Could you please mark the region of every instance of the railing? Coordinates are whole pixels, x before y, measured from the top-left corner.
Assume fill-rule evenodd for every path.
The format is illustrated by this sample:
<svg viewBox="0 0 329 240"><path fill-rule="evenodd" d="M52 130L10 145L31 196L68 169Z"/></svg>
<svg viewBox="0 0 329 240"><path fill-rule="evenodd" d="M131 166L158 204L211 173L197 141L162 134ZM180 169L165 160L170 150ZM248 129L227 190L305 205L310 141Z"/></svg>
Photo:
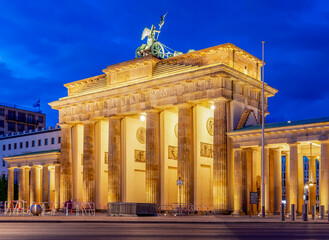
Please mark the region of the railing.
<svg viewBox="0 0 329 240"><path fill-rule="evenodd" d="M181 204L177 203L173 203L169 205L160 205L157 212L159 216L160 215L167 216L167 215L176 216L198 215L206 215L215 214L213 205L197 205L182 203Z"/></svg>
<svg viewBox="0 0 329 240"><path fill-rule="evenodd" d="M48 214L53 216L56 215L63 215L63 214L67 216L71 215L82 216L95 216L96 212L95 203L91 202L84 203L80 202L65 202L60 209L60 202L33 202L18 200L14 200L12 201L8 201L4 202L4 215L12 216L27 215L31 215L30 209L33 204L37 204L41 206L41 216L44 216Z"/></svg>
<svg viewBox="0 0 329 240"><path fill-rule="evenodd" d="M12 104L4 103L0 102L0 106L4 106L17 109L26 110L31 112L40 113L41 113L41 111L31 108L21 106Z"/></svg>

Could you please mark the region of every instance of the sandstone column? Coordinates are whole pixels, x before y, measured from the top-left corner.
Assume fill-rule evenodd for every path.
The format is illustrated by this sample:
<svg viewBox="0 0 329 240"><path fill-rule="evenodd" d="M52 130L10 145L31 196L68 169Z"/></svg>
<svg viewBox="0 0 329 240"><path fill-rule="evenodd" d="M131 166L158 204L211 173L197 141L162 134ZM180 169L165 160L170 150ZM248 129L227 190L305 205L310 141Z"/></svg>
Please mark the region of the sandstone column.
<svg viewBox="0 0 329 240"><path fill-rule="evenodd" d="M271 212L270 199L270 171L269 166L270 168L269 157L269 149L266 145L264 148L264 176L265 194L265 211L266 213L270 213Z"/></svg>
<svg viewBox="0 0 329 240"><path fill-rule="evenodd" d="M36 167L32 166L31 168L31 172L30 177L31 177L30 182L30 202L32 203L37 201L36 198L36 169L37 171Z"/></svg>
<svg viewBox="0 0 329 240"><path fill-rule="evenodd" d="M281 163L281 150L279 149L275 150L274 149L273 164L273 173L274 193L274 207L273 211L275 214L279 214L280 212L280 205L282 201L282 177L281 168L282 170Z"/></svg>
<svg viewBox="0 0 329 240"><path fill-rule="evenodd" d="M226 133L227 129L226 106L227 99L223 98L219 98L214 100L214 107L215 105L214 114L214 125L213 150L214 148L213 157L213 199L214 207L217 212L224 214L228 214L228 176L227 153L227 138Z"/></svg>
<svg viewBox="0 0 329 240"><path fill-rule="evenodd" d="M55 170L54 166L49 167L51 168L48 167L49 171L49 180L48 197L48 201L51 202L55 202Z"/></svg>
<svg viewBox="0 0 329 240"><path fill-rule="evenodd" d="M48 197L49 193L48 185L49 187L48 181L49 177L48 179L48 165L44 165L42 171L42 200L43 202L47 202L49 201Z"/></svg>
<svg viewBox="0 0 329 240"><path fill-rule="evenodd" d="M159 205L160 193L159 177L160 175L160 119L160 115L158 111L154 110L151 110L146 113L146 202L150 203L154 203Z"/></svg>
<svg viewBox="0 0 329 240"><path fill-rule="evenodd" d="M60 206L61 193L60 189L61 185L61 166L59 165L55 165L55 190L54 201L57 208L62 206L61 204Z"/></svg>
<svg viewBox="0 0 329 240"><path fill-rule="evenodd" d="M289 178L290 184L290 204L295 204L297 210L297 206L298 200L297 202L298 186L298 143L293 143L288 145L290 145L290 180Z"/></svg>
<svg viewBox="0 0 329 240"><path fill-rule="evenodd" d="M326 141L322 141L321 144L321 165L320 184L319 188L320 201L320 205L324 205L325 209L325 212L328 213L329 195L329 190L328 192L329 184L329 142L328 140Z"/></svg>
<svg viewBox="0 0 329 240"><path fill-rule="evenodd" d="M111 117L109 120L109 135L108 166L108 202L120 202L121 200L121 143L121 121L119 117Z"/></svg>
<svg viewBox="0 0 329 240"><path fill-rule="evenodd" d="M30 201L30 182L31 168L28 167L24 169L25 173L24 175L25 175L24 181L25 197L24 195L25 201Z"/></svg>
<svg viewBox="0 0 329 240"><path fill-rule="evenodd" d="M311 214L312 210L312 206L315 205L316 205L316 170L315 157L311 156L309 158L309 202L310 202L309 206L309 211Z"/></svg>
<svg viewBox="0 0 329 240"><path fill-rule="evenodd" d="M194 173L193 140L193 107L187 104L183 104L178 106L178 175L183 181L183 185L181 189L181 197L182 203L188 204L189 203L194 203Z"/></svg>
<svg viewBox="0 0 329 240"><path fill-rule="evenodd" d="M234 192L234 210L233 214L242 214L243 212L242 208L243 206L243 199L242 194L243 190L242 181L242 175L243 171L242 166L242 150L240 149L234 149L234 186L233 184Z"/></svg>
<svg viewBox="0 0 329 240"><path fill-rule="evenodd" d="M22 166L20 169L19 167L19 171L18 188L18 200L28 201L27 200L25 197L25 190L26 192L25 185L26 185L25 182L25 170Z"/></svg>
<svg viewBox="0 0 329 240"><path fill-rule="evenodd" d="M285 191L286 205L286 209L289 214L290 212L291 203L290 198L290 153L287 152L285 156L285 162L286 166L285 175Z"/></svg>
<svg viewBox="0 0 329 240"><path fill-rule="evenodd" d="M96 183L95 180L95 169L96 165L95 158L94 139L95 131L95 122L93 121L87 121L85 122L84 123L84 137L83 160L83 175L84 197L84 202L95 202L96 193L95 188Z"/></svg>
<svg viewBox="0 0 329 240"><path fill-rule="evenodd" d="M14 168L9 167L8 170L8 194L7 198L9 202L10 201L14 200Z"/></svg>
<svg viewBox="0 0 329 240"><path fill-rule="evenodd" d="M72 147L71 128L72 126L68 124L61 124L61 153L60 162L61 160L60 169L60 199L61 205L66 201L72 199L73 195L72 173Z"/></svg>

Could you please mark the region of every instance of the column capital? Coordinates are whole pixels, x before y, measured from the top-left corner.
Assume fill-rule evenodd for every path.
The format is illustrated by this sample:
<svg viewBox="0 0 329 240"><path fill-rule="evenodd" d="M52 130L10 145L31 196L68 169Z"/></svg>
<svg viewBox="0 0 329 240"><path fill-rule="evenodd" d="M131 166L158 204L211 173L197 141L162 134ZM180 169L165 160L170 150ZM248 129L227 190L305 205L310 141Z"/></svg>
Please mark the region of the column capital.
<svg viewBox="0 0 329 240"><path fill-rule="evenodd" d="M289 146L292 147L296 146L296 147L301 143L295 142L290 142L288 141Z"/></svg>
<svg viewBox="0 0 329 240"><path fill-rule="evenodd" d="M326 144L329 143L329 139L325 140L320 140L321 145L322 144Z"/></svg>
<svg viewBox="0 0 329 240"><path fill-rule="evenodd" d="M155 108L154 108L150 109L145 111L146 114L151 113L159 113L163 110Z"/></svg>
<svg viewBox="0 0 329 240"><path fill-rule="evenodd" d="M66 128L70 128L74 126L74 124L70 123L60 123L62 124L57 124L59 125L61 129Z"/></svg>
<svg viewBox="0 0 329 240"><path fill-rule="evenodd" d="M120 120L124 118L124 116L118 115L111 115L113 116L109 116L108 119L119 119Z"/></svg>
<svg viewBox="0 0 329 240"><path fill-rule="evenodd" d="M195 104L189 103L183 103L181 104L174 105L178 108L191 108L195 106Z"/></svg>
<svg viewBox="0 0 329 240"><path fill-rule="evenodd" d="M228 99L224 97L219 97L211 100L215 103L219 103L226 102L230 99Z"/></svg>
<svg viewBox="0 0 329 240"><path fill-rule="evenodd" d="M83 121L82 120L82 124L85 125L89 124L92 125L96 124L97 120L91 119Z"/></svg>

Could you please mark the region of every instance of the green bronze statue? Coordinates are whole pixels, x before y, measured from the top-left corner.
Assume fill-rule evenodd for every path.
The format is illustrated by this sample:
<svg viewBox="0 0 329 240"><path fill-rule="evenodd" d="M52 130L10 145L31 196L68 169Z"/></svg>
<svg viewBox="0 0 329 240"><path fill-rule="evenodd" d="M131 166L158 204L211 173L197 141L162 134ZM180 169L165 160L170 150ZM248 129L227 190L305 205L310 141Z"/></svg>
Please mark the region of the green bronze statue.
<svg viewBox="0 0 329 240"><path fill-rule="evenodd" d="M164 20L167 13L161 16L160 15L159 30L156 30L156 26L152 25L151 29L145 27L142 34L141 40L144 40L147 36L147 43L140 46L136 49L135 56L137 58L146 56L150 54L159 58L166 58L183 54L183 52L173 51L175 50L171 49L158 41L162 26L164 25ZM195 50L189 50L190 51L188 52L193 51Z"/></svg>

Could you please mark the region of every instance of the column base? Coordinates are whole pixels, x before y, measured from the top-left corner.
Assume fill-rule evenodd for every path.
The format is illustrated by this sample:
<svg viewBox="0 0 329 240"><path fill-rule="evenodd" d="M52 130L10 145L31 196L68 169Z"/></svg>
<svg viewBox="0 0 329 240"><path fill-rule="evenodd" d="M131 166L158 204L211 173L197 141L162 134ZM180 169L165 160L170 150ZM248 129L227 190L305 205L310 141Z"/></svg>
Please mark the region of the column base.
<svg viewBox="0 0 329 240"><path fill-rule="evenodd" d="M232 213L232 211L230 210L214 209L214 214L217 215L231 215Z"/></svg>
<svg viewBox="0 0 329 240"><path fill-rule="evenodd" d="M234 211L233 211L232 215L244 215L246 214L242 211L240 210L236 210Z"/></svg>

